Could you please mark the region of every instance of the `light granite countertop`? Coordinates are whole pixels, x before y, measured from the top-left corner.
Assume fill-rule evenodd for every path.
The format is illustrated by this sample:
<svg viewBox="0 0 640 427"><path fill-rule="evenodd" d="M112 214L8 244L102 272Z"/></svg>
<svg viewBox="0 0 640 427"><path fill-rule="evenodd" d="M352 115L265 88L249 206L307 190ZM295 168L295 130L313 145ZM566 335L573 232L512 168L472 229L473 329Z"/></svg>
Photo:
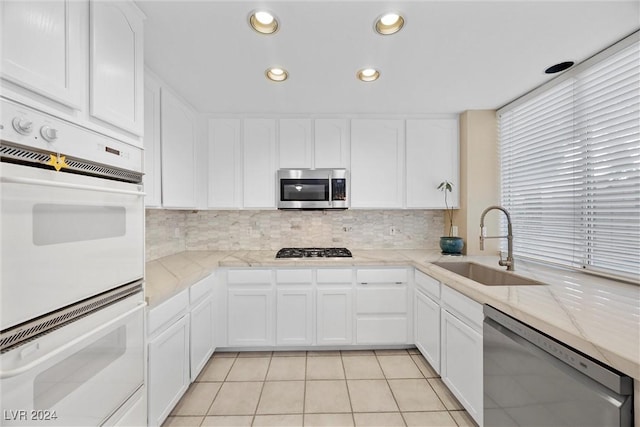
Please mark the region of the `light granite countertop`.
<svg viewBox="0 0 640 427"><path fill-rule="evenodd" d="M446 257L436 251L418 250L352 250L353 258L339 259L275 259L275 251L187 251L148 262L146 266L146 297L150 306L156 305L205 277L218 268L259 267L297 267L382 266L411 266L433 277L482 304L489 304L502 311L592 357L640 381L640 286L601 278L570 270L545 267L537 264L521 262L517 264L515 274L542 282L546 286L484 286L432 264L435 261L472 261L499 269L496 257Z"/></svg>

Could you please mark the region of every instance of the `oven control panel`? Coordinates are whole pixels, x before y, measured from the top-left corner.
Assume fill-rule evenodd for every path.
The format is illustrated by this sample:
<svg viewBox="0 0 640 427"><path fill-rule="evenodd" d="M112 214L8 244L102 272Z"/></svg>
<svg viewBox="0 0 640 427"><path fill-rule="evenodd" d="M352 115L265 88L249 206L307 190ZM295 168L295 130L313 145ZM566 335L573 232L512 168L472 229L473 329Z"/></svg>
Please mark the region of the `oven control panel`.
<svg viewBox="0 0 640 427"><path fill-rule="evenodd" d="M2 99L0 107L1 112L0 123L0 140L25 146L53 154L59 154L131 171L142 172L142 149L125 143L79 126L10 101Z"/></svg>

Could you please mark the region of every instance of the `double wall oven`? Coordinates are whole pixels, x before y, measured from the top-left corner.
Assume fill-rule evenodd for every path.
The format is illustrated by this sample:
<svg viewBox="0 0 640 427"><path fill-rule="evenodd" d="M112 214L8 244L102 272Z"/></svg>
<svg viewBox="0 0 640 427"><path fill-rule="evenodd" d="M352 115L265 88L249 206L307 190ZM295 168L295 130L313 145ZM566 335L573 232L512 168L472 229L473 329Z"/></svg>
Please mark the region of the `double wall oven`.
<svg viewBox="0 0 640 427"><path fill-rule="evenodd" d="M141 180L142 150L1 98L0 146L1 214L0 351L0 394L2 425L83 425L146 424L143 279L144 265L144 206Z"/></svg>

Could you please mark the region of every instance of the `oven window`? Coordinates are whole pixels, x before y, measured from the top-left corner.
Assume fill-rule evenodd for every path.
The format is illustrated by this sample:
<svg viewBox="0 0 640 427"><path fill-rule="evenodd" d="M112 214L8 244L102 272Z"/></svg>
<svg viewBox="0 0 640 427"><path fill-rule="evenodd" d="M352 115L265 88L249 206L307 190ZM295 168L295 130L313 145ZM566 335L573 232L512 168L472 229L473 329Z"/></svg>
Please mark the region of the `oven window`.
<svg viewBox="0 0 640 427"><path fill-rule="evenodd" d="M52 408L61 400L85 383L124 354L126 350L126 326L122 326L109 334L37 375L34 381L34 392L33 401L35 410L44 410Z"/></svg>
<svg viewBox="0 0 640 427"><path fill-rule="evenodd" d="M283 179L281 182L281 201L329 201L329 181L326 179L298 179L294 180L290 179Z"/></svg>
<svg viewBox="0 0 640 427"><path fill-rule="evenodd" d="M124 236L126 231L126 208L117 206L100 206L53 204L36 204L33 208L33 243L38 246L48 245L72 242L85 241Z"/></svg>

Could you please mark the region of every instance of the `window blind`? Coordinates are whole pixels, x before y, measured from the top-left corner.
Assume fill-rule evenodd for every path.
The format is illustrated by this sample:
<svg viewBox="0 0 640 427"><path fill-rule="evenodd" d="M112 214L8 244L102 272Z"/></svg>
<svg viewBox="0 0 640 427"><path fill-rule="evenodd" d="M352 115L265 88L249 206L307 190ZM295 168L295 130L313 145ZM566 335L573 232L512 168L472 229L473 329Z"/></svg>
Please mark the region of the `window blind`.
<svg viewBox="0 0 640 427"><path fill-rule="evenodd" d="M514 230L514 252L517 256L639 280L640 274L640 43L636 42L629 46L511 108L507 107L499 113L499 128L503 206L511 212Z"/></svg>

